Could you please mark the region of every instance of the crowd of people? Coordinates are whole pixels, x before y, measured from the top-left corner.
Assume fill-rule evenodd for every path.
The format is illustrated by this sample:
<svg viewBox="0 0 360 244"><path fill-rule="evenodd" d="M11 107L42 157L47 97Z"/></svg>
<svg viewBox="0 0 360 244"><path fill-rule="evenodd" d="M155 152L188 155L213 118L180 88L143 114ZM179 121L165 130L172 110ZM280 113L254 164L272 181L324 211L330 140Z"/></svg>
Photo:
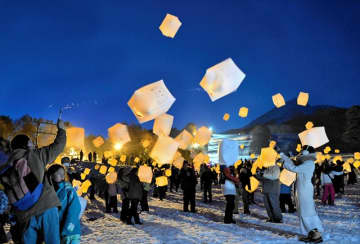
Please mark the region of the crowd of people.
<svg viewBox="0 0 360 244"><path fill-rule="evenodd" d="M306 145L295 159L279 152L281 157L276 164L269 167L258 168L254 171L254 161L244 160L240 165L222 166L219 171L205 163L201 165L199 170L195 170L193 163L185 160L181 169L168 165L157 166L150 161L139 163L135 166L116 167L117 180L109 183L104 175L93 169L85 178L81 178L81 171L76 168L82 163L72 164L68 158L63 158L62 164L51 164L64 149L66 142L66 135L63 122L58 120L58 132L54 143L46 147L35 149L28 136L18 134L10 143L3 139L0 140L0 198L1 202L0 217L0 242L4 243L7 241L4 229L4 223L10 223L13 242L18 243L80 243L81 237L80 220L85 207L84 198L79 196L78 189L72 185L73 180L90 180L92 184L86 194L89 200L94 200L96 195L104 199L106 213L118 213L118 195L121 196L120 220L129 225L142 225L138 210L149 211L148 197L150 192L161 200L165 199L168 191L177 192L181 189L183 196L183 211L196 213L196 193L198 187L203 192L203 203L211 204L213 200L212 188L214 184L221 185L226 203L224 218L224 224L236 224L233 215L239 213L239 201L242 200L243 214L250 214L250 205L254 203L254 190L251 181L254 176L261 184L263 201L268 217L267 221L279 224L283 222L283 212L298 213L302 236L300 240L306 242L321 242L324 229L315 209L314 197L320 197L322 204L335 205L335 197L341 197L344 192L345 174L348 174L348 184L356 184L356 170L351 164L352 172L343 172L343 162L339 160L334 164L326 160L321 164L315 164L315 149ZM141 182L138 176L138 167L145 163L152 168L153 178L151 183ZM296 182L290 186L280 183L280 173L283 168L296 173ZM165 176L170 182L158 186L156 179ZM97 158L96 154L89 154L89 159ZM81 150L80 161L84 157Z"/></svg>

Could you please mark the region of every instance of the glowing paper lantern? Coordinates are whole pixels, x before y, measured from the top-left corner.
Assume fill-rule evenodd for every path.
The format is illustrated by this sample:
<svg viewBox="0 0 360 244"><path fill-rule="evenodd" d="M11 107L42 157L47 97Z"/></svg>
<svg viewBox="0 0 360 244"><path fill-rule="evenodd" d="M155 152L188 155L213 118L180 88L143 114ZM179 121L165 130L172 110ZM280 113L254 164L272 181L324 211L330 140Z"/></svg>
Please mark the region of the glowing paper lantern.
<svg viewBox="0 0 360 244"><path fill-rule="evenodd" d="M353 164L355 168L359 168L360 164L360 161L355 161L354 164Z"/></svg>
<svg viewBox="0 0 360 244"><path fill-rule="evenodd" d="M333 157L333 161L332 159L333 163L336 163L338 161L342 161L343 159L341 155L336 155L338 156Z"/></svg>
<svg viewBox="0 0 360 244"><path fill-rule="evenodd" d="M302 145L308 145L314 147L315 149L322 146L327 143L329 142L329 140L326 134L325 129L324 127L314 127L313 129L307 130L304 131L299 134L298 135L300 139Z"/></svg>
<svg viewBox="0 0 360 244"><path fill-rule="evenodd" d="M237 160L234 165L235 168L237 168L242 164L242 160Z"/></svg>
<svg viewBox="0 0 360 244"><path fill-rule="evenodd" d="M120 123L116 123L116 124L109 128L108 131L108 135L110 140L113 144L120 143L123 145L124 144L130 141L131 141L130 135L129 134L128 129L126 125Z"/></svg>
<svg viewBox="0 0 360 244"><path fill-rule="evenodd" d="M258 187L259 186L259 182L255 177L251 176L250 179L250 185L251 189L248 189L248 186L244 187L246 188L244 189L250 193L254 192Z"/></svg>
<svg viewBox="0 0 360 244"><path fill-rule="evenodd" d="M87 193L88 189L92 184L90 180L86 180L86 181L82 183L81 188L82 193Z"/></svg>
<svg viewBox="0 0 360 244"><path fill-rule="evenodd" d="M150 141L145 139L145 140L142 141L142 145L145 149L146 148L150 145Z"/></svg>
<svg viewBox="0 0 360 244"><path fill-rule="evenodd" d="M115 168L113 167L109 167L108 172L108 173L115 172Z"/></svg>
<svg viewBox="0 0 360 244"><path fill-rule="evenodd" d="M187 131L188 130L183 130L175 139L179 144L179 148L185 150L190 146L193 140L193 138L192 134Z"/></svg>
<svg viewBox="0 0 360 244"><path fill-rule="evenodd" d="M240 149L244 149L244 145L242 143L240 146Z"/></svg>
<svg viewBox="0 0 360 244"><path fill-rule="evenodd" d="M262 163L259 159L255 161L252 166L251 172L253 175L256 174L256 170L259 168L262 169L263 165L262 167Z"/></svg>
<svg viewBox="0 0 360 244"><path fill-rule="evenodd" d="M111 172L107 174L105 178L107 183L110 184L114 184L116 182L117 178L117 173L115 172Z"/></svg>
<svg viewBox="0 0 360 244"><path fill-rule="evenodd" d="M86 174L85 173L81 173L80 177L81 175L81 180L85 180L86 176Z"/></svg>
<svg viewBox="0 0 360 244"><path fill-rule="evenodd" d="M354 161L354 158L350 158L346 160L346 164L347 163L351 164L354 163L355 159Z"/></svg>
<svg viewBox="0 0 360 244"><path fill-rule="evenodd" d="M117 167L117 160L113 158L111 158L108 160L108 164L115 167L116 165Z"/></svg>
<svg viewBox="0 0 360 244"><path fill-rule="evenodd" d="M255 158L255 154L253 152L251 155L250 153L250 158L253 159Z"/></svg>
<svg viewBox="0 0 360 244"><path fill-rule="evenodd" d="M238 159L239 151L239 147L237 141L227 139L223 139L220 143L218 151L219 159L219 163L228 167L229 167L235 164L235 163Z"/></svg>
<svg viewBox="0 0 360 244"><path fill-rule="evenodd" d="M335 151L333 151L337 154L341 152L340 151L339 149L335 149Z"/></svg>
<svg viewBox="0 0 360 244"><path fill-rule="evenodd" d="M246 107L241 107L239 111L238 115L243 118L247 117L248 113L248 108Z"/></svg>
<svg viewBox="0 0 360 244"><path fill-rule="evenodd" d="M233 92L236 91L244 79L245 75L236 65L230 57L228 59L207 69L205 74L203 78L200 83L200 85L208 94L212 102Z"/></svg>
<svg viewBox="0 0 360 244"><path fill-rule="evenodd" d="M66 147L83 148L84 148L85 132L84 128L71 127L66 129L66 134L67 138L66 143Z"/></svg>
<svg viewBox="0 0 360 244"><path fill-rule="evenodd" d="M151 167L143 165L141 165L138 170L138 175L140 182L149 183L149 185L152 181L153 173Z"/></svg>
<svg viewBox="0 0 360 244"><path fill-rule="evenodd" d="M344 163L343 166L343 170L347 171L348 172L352 172L351 167L349 163Z"/></svg>
<svg viewBox="0 0 360 244"><path fill-rule="evenodd" d="M72 182L72 186L75 188L77 188L78 186L78 189L81 185L81 181L75 180L75 178Z"/></svg>
<svg viewBox="0 0 360 244"><path fill-rule="evenodd" d="M297 104L302 106L306 106L308 102L309 98L309 93L300 92L297 99Z"/></svg>
<svg viewBox="0 0 360 244"><path fill-rule="evenodd" d="M106 174L107 170L107 166L103 165L99 168L101 169L98 171L102 174Z"/></svg>
<svg viewBox="0 0 360 244"><path fill-rule="evenodd" d="M134 160L135 163L138 163L140 160L139 156L138 158L137 156Z"/></svg>
<svg viewBox="0 0 360 244"><path fill-rule="evenodd" d="M163 114L161 115L155 119L153 127L153 133L159 136L167 136L170 134L173 122L174 117L171 115L167 114Z"/></svg>
<svg viewBox="0 0 360 244"><path fill-rule="evenodd" d="M179 169L181 169L183 167L183 163L185 159L180 155L180 157L175 157L174 161L173 161L172 165Z"/></svg>
<svg viewBox="0 0 360 244"><path fill-rule="evenodd" d="M170 108L175 101L175 99L165 86L164 82L161 79L160 81L152 83L141 88L135 91L133 95L128 102L128 105L140 123L143 123L154 119L162 114L166 113Z"/></svg>
<svg viewBox="0 0 360 244"><path fill-rule="evenodd" d="M167 37L174 38L174 37L182 24L178 18L178 17L175 16L170 14L167 14L160 26L159 28L163 35Z"/></svg>
<svg viewBox="0 0 360 244"><path fill-rule="evenodd" d="M165 164L171 164L180 144L170 137L164 136L159 136L150 154L150 157L154 160L160 165Z"/></svg>
<svg viewBox="0 0 360 244"><path fill-rule="evenodd" d="M127 155L121 155L120 160L120 161L124 163L125 162L127 157L125 156Z"/></svg>
<svg viewBox="0 0 360 244"><path fill-rule="evenodd" d="M325 161L325 154L324 156L321 152L317 152L316 155L316 161L314 162L319 163L321 163Z"/></svg>
<svg viewBox="0 0 360 244"><path fill-rule="evenodd" d="M159 176L161 177L157 177L156 180L156 185L160 187L168 185L168 178L165 176Z"/></svg>
<svg viewBox="0 0 360 244"><path fill-rule="evenodd" d="M307 130L311 130L309 129L313 128L314 124L312 123L314 122L308 121L305 126Z"/></svg>
<svg viewBox="0 0 360 244"><path fill-rule="evenodd" d="M261 153L259 157L259 159L262 163L263 165L263 167L267 167L274 166L276 162L277 156L278 155L276 151L273 148L269 147L267 148L263 148L261 149Z"/></svg>
<svg viewBox="0 0 360 244"><path fill-rule="evenodd" d="M326 153L325 158L326 160L330 160L331 159L331 155L327 154Z"/></svg>
<svg viewBox="0 0 360 244"><path fill-rule="evenodd" d="M197 154L193 160L194 164L194 166L195 170L199 172L200 170L200 168L201 164L205 163L205 164L210 162L210 160L209 156L201 152L202 153Z"/></svg>
<svg viewBox="0 0 360 244"><path fill-rule="evenodd" d="M52 124L40 124L39 131L37 138L37 145L39 148L50 145L50 144L54 142L56 136L57 130L57 126ZM42 126L43 125L45 126Z"/></svg>
<svg viewBox="0 0 360 244"><path fill-rule="evenodd" d="M84 171L84 172L87 176L91 171L89 168L85 168Z"/></svg>
<svg viewBox="0 0 360 244"><path fill-rule="evenodd" d="M95 170L98 170L100 167L100 165L98 164L95 165Z"/></svg>
<svg viewBox="0 0 360 244"><path fill-rule="evenodd" d="M113 157L113 152L111 151L105 151L104 154L105 159L106 158L110 158Z"/></svg>
<svg viewBox="0 0 360 244"><path fill-rule="evenodd" d="M324 153L327 154L331 151L331 149L328 145L324 150Z"/></svg>
<svg viewBox="0 0 360 244"><path fill-rule="evenodd" d="M283 169L280 174L280 178L279 178L281 183L285 185L290 186L296 179L296 173L289 171L285 169Z"/></svg>
<svg viewBox="0 0 360 244"><path fill-rule="evenodd" d="M360 160L360 152L355 152L354 155L354 159L359 160Z"/></svg>
<svg viewBox="0 0 360 244"><path fill-rule="evenodd" d="M276 144L276 141L272 141L274 140L270 141L269 146L271 148L275 148Z"/></svg>
<svg viewBox="0 0 360 244"><path fill-rule="evenodd" d="M297 144L297 146L296 151L299 152L303 149L302 148L301 144Z"/></svg>
<svg viewBox="0 0 360 244"><path fill-rule="evenodd" d="M165 171L165 175L168 177L169 177L173 174L172 173L170 169L166 169Z"/></svg>
<svg viewBox="0 0 360 244"><path fill-rule="evenodd" d="M224 122L225 121L228 121L230 119L230 115L227 113L225 113L223 117Z"/></svg>
<svg viewBox="0 0 360 244"><path fill-rule="evenodd" d="M207 145L210 140L212 135L212 131L208 128L204 126L202 127L200 127L197 131L194 140L194 142L200 145L200 146L204 146Z"/></svg>
<svg viewBox="0 0 360 244"><path fill-rule="evenodd" d="M99 147L103 145L104 143L104 139L100 136L99 136L92 141L92 142L94 146L98 148Z"/></svg>
<svg viewBox="0 0 360 244"><path fill-rule="evenodd" d="M286 104L285 101L284 97L279 93L274 95L273 94L272 98L274 105L278 108L279 108L285 105Z"/></svg>

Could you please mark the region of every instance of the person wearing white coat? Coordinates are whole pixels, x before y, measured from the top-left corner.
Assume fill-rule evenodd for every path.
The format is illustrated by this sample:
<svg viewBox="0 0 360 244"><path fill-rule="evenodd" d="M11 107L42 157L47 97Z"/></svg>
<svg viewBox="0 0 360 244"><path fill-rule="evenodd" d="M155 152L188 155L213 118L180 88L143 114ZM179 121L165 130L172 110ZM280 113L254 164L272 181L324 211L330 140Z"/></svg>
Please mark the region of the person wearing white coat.
<svg viewBox="0 0 360 244"><path fill-rule="evenodd" d="M219 160L220 164L222 164L226 166L224 170L225 178L226 178L223 190L226 201L226 205L224 221L227 224L236 223L233 218L233 214L235 203L236 187L238 187L239 179L235 175L234 163L237 161L238 154L239 154L238 144L236 141L225 139L220 143L219 150Z"/></svg>
<svg viewBox="0 0 360 244"><path fill-rule="evenodd" d="M315 205L313 197L314 189L313 185L311 181L315 167L314 163L316 156L312 147L308 146L304 146L304 149L301 154L297 157L297 161L301 164L295 165L293 161L283 153L280 154L282 159L285 161L283 167L292 172L297 173L296 183L296 187L295 198L300 224L301 233L308 236L304 238L300 238L301 241L310 242L322 242L321 234L324 230L320 219L315 209Z"/></svg>

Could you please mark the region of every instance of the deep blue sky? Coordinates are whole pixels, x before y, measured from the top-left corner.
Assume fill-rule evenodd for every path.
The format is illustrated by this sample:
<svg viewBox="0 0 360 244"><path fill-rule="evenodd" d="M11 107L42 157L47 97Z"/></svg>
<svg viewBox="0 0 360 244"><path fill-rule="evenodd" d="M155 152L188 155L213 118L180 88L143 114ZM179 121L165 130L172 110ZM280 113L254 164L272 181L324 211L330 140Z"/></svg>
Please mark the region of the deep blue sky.
<svg viewBox="0 0 360 244"><path fill-rule="evenodd" d="M17 118L25 114L56 120L60 106L71 103L80 104L64 114L63 118L78 126L85 127L87 133L106 134L106 129L117 122L138 123L126 103L133 92L144 85L163 79L171 92L177 99L168 113L175 115L174 126L181 129L189 122L214 127L216 132L241 127L273 107L271 96L280 91L286 99L295 98L300 91L310 92L310 105L327 104L348 107L359 103L360 79L360 0L321 1L307 0L219 0L169 1L75 0L30 1L2 0L0 4L0 114ZM206 69L229 57L248 75L237 91L213 103L199 85ZM167 12L179 17L183 24L174 39L163 37L158 28ZM249 106L249 117L241 120L236 114L241 106ZM226 111L232 116L228 122L223 121L222 116ZM151 129L152 121L143 126Z"/></svg>

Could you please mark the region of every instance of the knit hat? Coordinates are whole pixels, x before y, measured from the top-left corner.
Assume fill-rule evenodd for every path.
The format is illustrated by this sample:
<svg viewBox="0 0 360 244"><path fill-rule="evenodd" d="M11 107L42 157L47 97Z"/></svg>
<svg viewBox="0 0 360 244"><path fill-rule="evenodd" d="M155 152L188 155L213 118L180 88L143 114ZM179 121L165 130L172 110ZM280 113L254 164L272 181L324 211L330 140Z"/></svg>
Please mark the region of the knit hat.
<svg viewBox="0 0 360 244"><path fill-rule="evenodd" d="M23 134L15 136L11 142L11 146L12 150L19 149L23 149L27 150L28 148L28 143L30 139L27 135L24 135Z"/></svg>

